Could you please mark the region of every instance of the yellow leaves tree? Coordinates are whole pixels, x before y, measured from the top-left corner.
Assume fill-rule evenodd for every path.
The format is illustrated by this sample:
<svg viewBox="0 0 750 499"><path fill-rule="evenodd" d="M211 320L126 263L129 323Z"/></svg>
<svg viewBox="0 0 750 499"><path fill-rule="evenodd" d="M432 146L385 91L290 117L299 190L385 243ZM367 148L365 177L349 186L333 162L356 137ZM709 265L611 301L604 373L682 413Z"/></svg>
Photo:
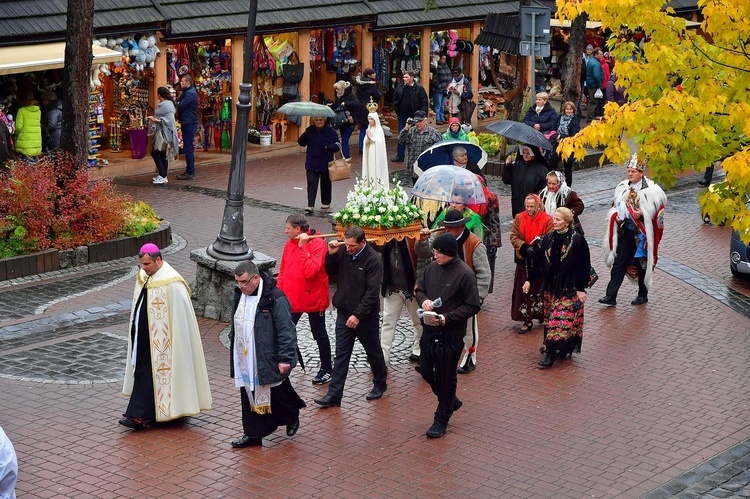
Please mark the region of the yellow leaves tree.
<svg viewBox="0 0 750 499"><path fill-rule="evenodd" d="M562 141L559 151L563 157L573 153L579 160L585 156L585 146L604 147L605 156L614 162L623 162L631 152L627 140L634 141L640 158L646 161L653 179L669 188L682 172L702 171L720 159L726 175L726 187L705 192L699 199L703 210L714 222L730 224L750 242L750 214L745 206L750 189L750 0L697 0L704 17L699 31L686 29L686 20L674 16L671 8L664 8L665 0L557 0L558 18L574 19L583 11L614 33L607 42L614 59L618 85L625 87L628 101L623 107L607 103L603 120L595 121L573 138ZM647 40L639 46L623 31L642 28Z"/></svg>

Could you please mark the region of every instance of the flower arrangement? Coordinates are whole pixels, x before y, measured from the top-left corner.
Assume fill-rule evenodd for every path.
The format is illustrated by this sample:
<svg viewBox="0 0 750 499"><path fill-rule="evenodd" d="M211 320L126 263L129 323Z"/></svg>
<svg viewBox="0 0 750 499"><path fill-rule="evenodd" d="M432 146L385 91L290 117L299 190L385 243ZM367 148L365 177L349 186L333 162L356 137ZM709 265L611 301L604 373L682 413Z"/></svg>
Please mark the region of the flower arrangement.
<svg viewBox="0 0 750 499"><path fill-rule="evenodd" d="M333 221L343 226L354 225L377 228L388 229L396 227L403 228L415 222L421 221L423 217L421 209L410 202L407 194L400 186L399 181L393 189L384 189L364 179L358 179L353 188L347 195L347 202L343 209L333 215Z"/></svg>

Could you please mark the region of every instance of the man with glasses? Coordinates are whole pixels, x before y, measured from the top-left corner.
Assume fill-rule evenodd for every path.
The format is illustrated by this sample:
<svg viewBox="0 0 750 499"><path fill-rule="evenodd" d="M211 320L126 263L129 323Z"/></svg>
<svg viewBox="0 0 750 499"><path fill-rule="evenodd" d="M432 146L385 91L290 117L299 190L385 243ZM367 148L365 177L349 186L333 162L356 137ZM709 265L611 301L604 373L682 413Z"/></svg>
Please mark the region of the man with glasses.
<svg viewBox="0 0 750 499"><path fill-rule="evenodd" d="M476 315L480 309L480 299L475 274L458 256L458 244L453 234L445 233L436 237L433 243L434 261L428 265L416 288L415 295L425 313L422 320L423 330L421 341L420 372L424 380L428 382L438 399L438 406L435 412L433 424L426 432L427 438L438 438L444 435L453 412L462 407L462 402L456 397L457 379L456 370L463 347L463 337L466 331L468 319Z"/></svg>
<svg viewBox="0 0 750 499"><path fill-rule="evenodd" d="M141 247L139 254L141 269L137 276L131 313L126 366L123 394L130 397L129 404L119 424L135 430L147 427L156 422L163 422L197 414L201 411L211 409L212 401L200 333L189 293L189 287L179 273L163 260L159 249L154 243L147 243Z"/></svg>
<svg viewBox="0 0 750 499"><path fill-rule="evenodd" d="M289 302L281 290L276 287L274 278L268 273L261 273L252 261L244 261L237 265L235 272L236 289L234 294L232 320L230 335L230 373L240 391L242 412L243 436L231 442L232 447L239 448L262 446L262 438L273 433L279 426L286 425L286 436L294 436L300 427L299 412L305 405L290 383L289 376L297 361L297 339Z"/></svg>
<svg viewBox="0 0 750 499"><path fill-rule="evenodd" d="M367 400L379 400L387 389L386 377L387 371L379 336L379 314L380 304L379 295L382 276L382 265L379 255L366 241L363 229L357 226L351 226L344 232L344 242L332 241L328 242L328 252L325 259L325 269L329 277L337 277L337 289L333 297L333 305L337 308L336 329L336 349L332 379L327 394L323 398L313 400L324 408L340 406L355 340L359 340L365 350L373 375L373 388L366 396ZM346 251L340 251L343 245Z"/></svg>
<svg viewBox="0 0 750 499"><path fill-rule="evenodd" d="M193 85L193 79L188 73L180 77L180 84L182 89L182 93L178 101L177 107L178 119L180 123L183 140L183 150L185 155L186 165L186 169L183 174L177 175L177 179L182 180L195 180L195 174L194 142L199 123L197 111L198 107L198 100L197 93Z"/></svg>

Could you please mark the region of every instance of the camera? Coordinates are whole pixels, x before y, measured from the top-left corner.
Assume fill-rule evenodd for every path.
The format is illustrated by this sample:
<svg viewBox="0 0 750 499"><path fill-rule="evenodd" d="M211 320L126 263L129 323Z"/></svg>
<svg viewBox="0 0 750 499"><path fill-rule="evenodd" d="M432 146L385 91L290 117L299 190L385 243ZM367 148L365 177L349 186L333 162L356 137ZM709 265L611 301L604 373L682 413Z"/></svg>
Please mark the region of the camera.
<svg viewBox="0 0 750 499"><path fill-rule="evenodd" d="M412 118L408 118L406 121L407 124L411 126L412 125L414 124L414 119Z"/></svg>

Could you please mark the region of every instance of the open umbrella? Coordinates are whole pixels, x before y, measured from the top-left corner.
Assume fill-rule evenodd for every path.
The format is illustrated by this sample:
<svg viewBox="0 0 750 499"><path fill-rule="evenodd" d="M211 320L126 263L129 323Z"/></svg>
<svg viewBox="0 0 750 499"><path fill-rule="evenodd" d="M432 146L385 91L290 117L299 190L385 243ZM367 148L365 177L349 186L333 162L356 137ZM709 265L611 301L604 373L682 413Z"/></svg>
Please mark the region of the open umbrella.
<svg viewBox="0 0 750 499"><path fill-rule="evenodd" d="M431 167L438 165L447 165L452 164L453 160L452 152L455 147L459 146L466 149L469 160L477 165L481 169L485 166L488 160L488 155L480 146L467 141L453 140L439 142L423 151L417 159L414 165L414 170L417 175L420 175Z"/></svg>
<svg viewBox="0 0 750 499"><path fill-rule="evenodd" d="M465 196L467 206L486 203L483 187L477 176L464 168L451 165L437 165L430 168L420 176L412 189L412 196L421 199L449 203L453 195L459 193Z"/></svg>
<svg viewBox="0 0 750 499"><path fill-rule="evenodd" d="M509 139L515 140L522 143L539 147L548 150L552 150L553 146L545 136L537 130L523 123L509 120L505 120L488 125L487 129Z"/></svg>
<svg viewBox="0 0 750 499"><path fill-rule="evenodd" d="M320 116L334 118L336 115L334 111L328 106L308 101L302 102L289 102L280 107L277 112L284 114L296 116Z"/></svg>

